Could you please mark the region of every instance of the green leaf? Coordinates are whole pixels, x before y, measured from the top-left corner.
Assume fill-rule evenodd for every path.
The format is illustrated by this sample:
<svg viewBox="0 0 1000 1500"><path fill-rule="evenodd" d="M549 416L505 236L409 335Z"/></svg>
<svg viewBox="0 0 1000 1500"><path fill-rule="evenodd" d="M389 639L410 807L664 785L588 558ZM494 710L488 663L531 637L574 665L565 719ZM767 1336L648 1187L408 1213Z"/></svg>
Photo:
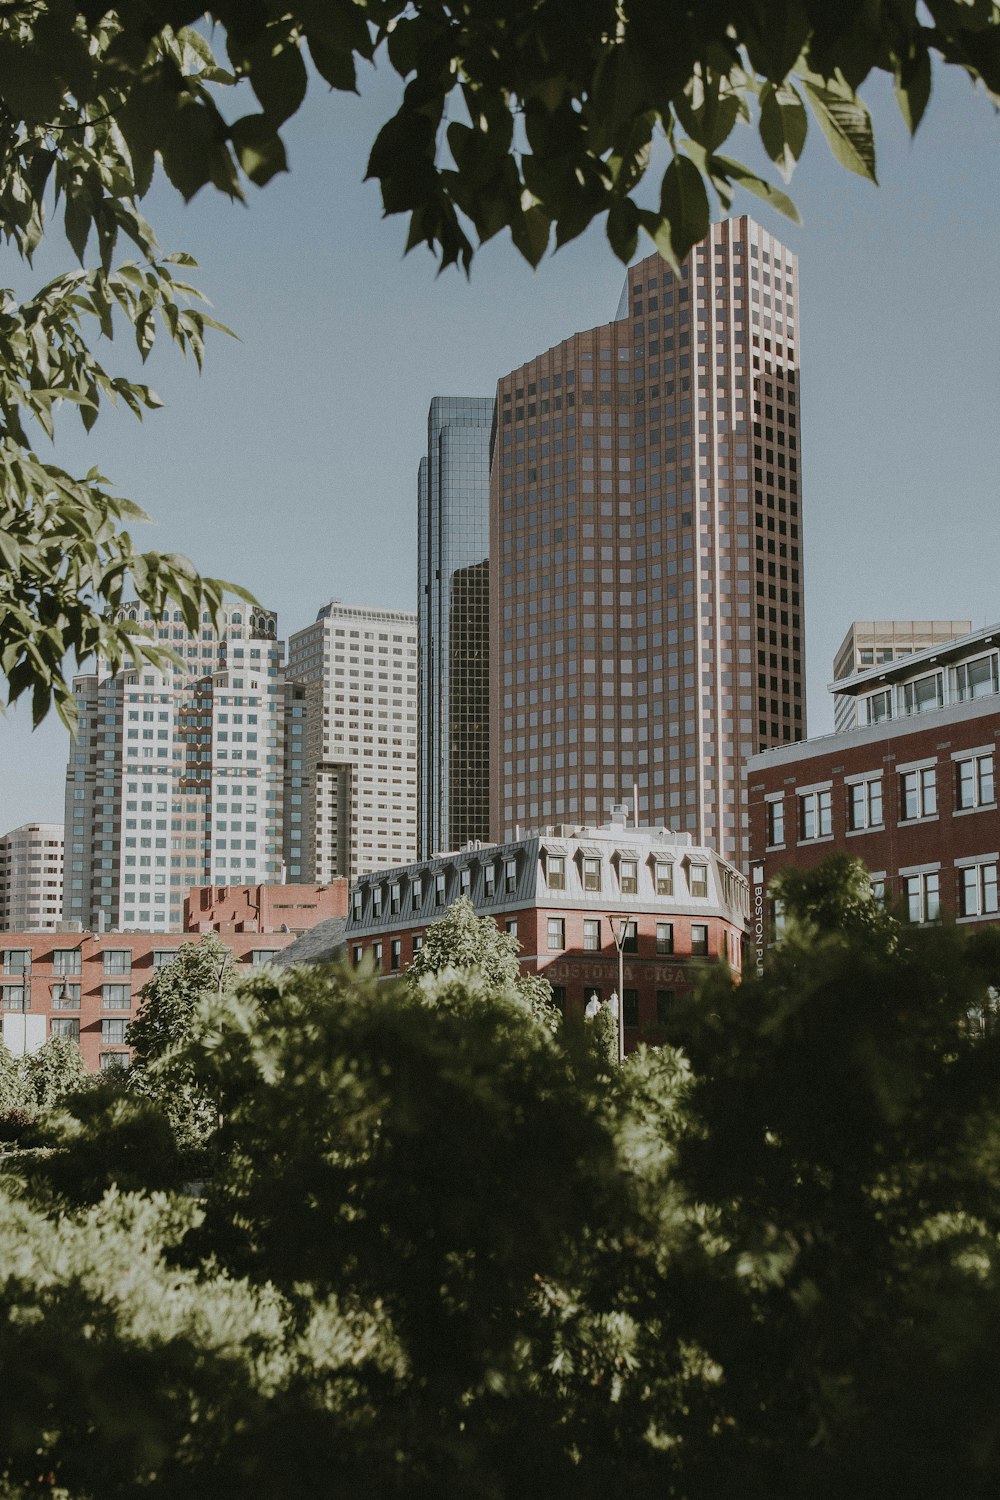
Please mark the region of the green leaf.
<svg viewBox="0 0 1000 1500"><path fill-rule="evenodd" d="M795 223L801 222L797 208L790 198L778 188L734 160L719 156L713 156L708 163L710 173L734 182L757 196Z"/></svg>
<svg viewBox="0 0 1000 1500"><path fill-rule="evenodd" d="M283 143L272 122L263 113L244 117L234 122L230 129L230 135L243 171L257 186L263 186L277 173L287 171L287 160Z"/></svg>
<svg viewBox="0 0 1000 1500"><path fill-rule="evenodd" d="M766 150L786 181L790 179L795 164L801 156L807 134L808 116L801 99L796 90L789 84L777 86L767 83L762 90L760 98L760 136Z"/></svg>
<svg viewBox="0 0 1000 1500"><path fill-rule="evenodd" d="M922 119L930 97L932 83L930 54L924 47L898 65L895 78L895 93L899 108L910 134L914 134Z"/></svg>
<svg viewBox="0 0 1000 1500"><path fill-rule="evenodd" d="M683 154L675 154L664 174L661 185L660 206L661 222L653 237L659 251L677 270L693 246L706 237L710 224L710 208L704 181L693 161Z"/></svg>
<svg viewBox="0 0 1000 1500"><path fill-rule="evenodd" d="M803 85L835 157L844 167L877 184L875 147L870 115L861 100L845 86L835 90L805 78Z"/></svg>

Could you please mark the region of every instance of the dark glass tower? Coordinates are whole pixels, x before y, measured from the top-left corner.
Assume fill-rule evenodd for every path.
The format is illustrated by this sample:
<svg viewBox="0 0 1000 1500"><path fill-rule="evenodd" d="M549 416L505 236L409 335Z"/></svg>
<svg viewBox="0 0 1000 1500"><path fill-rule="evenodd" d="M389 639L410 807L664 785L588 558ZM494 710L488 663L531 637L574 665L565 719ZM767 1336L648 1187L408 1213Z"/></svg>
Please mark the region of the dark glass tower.
<svg viewBox="0 0 1000 1500"><path fill-rule="evenodd" d="M418 622L419 668L418 853L421 859L489 834L489 451L494 404L493 397L437 397L431 403L428 420L428 449L418 468Z"/></svg>

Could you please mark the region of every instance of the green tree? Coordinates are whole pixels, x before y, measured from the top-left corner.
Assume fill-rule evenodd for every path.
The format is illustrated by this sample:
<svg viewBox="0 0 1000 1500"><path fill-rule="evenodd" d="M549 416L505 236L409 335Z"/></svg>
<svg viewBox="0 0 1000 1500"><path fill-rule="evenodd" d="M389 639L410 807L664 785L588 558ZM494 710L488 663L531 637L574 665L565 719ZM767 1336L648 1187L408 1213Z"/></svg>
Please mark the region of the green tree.
<svg viewBox="0 0 1000 1500"><path fill-rule="evenodd" d="M477 917L471 899L463 896L455 901L444 916L427 929L420 949L406 972L411 984L418 984L427 976L440 974L449 969L472 972L490 988L515 994L528 1004L533 1017L551 1030L558 1028L560 1018L552 1000L552 988L542 975L521 975L518 957L522 946L513 934L501 932L491 916Z"/></svg>
<svg viewBox="0 0 1000 1500"><path fill-rule="evenodd" d="M11 1110L24 1108L29 1103L21 1063L0 1040L0 1115Z"/></svg>
<svg viewBox="0 0 1000 1500"><path fill-rule="evenodd" d="M84 1088L90 1079L78 1044L69 1038L52 1036L37 1051L24 1057L22 1069L27 1097L35 1108L43 1110L60 1103L68 1096Z"/></svg>
<svg viewBox="0 0 1000 1500"><path fill-rule="evenodd" d="M158 1104L168 1118L177 1146L186 1150L204 1145L217 1123L217 1110L197 1087L190 1065L185 1061L184 1048L196 1026L200 1002L206 994L223 994L234 986L236 975L231 952L215 934L207 934L195 942L181 944L173 961L160 967L139 992L140 1009L126 1030L126 1042L134 1050L126 1084L132 1094Z"/></svg>

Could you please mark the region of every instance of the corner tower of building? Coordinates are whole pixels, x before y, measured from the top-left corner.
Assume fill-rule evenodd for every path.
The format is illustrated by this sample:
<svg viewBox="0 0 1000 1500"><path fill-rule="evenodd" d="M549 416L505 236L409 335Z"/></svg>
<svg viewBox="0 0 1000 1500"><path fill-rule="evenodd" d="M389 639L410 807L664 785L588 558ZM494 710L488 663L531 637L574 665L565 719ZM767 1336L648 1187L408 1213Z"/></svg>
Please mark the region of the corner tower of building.
<svg viewBox="0 0 1000 1500"><path fill-rule="evenodd" d="M499 381L491 476L491 835L506 840L526 825L598 821L609 805L638 796L639 823L677 827L745 864L747 823L741 784L741 761L761 748L802 738L805 729L796 257L753 221L744 217L717 224L676 275L655 255L630 268L617 320L568 339Z"/></svg>

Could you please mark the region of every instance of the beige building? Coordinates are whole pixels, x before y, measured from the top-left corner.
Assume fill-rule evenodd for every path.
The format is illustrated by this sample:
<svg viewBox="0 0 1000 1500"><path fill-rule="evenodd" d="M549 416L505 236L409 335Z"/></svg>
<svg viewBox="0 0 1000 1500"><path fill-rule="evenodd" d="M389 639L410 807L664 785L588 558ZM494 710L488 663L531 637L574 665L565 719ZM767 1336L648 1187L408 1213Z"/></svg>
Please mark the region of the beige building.
<svg viewBox="0 0 1000 1500"><path fill-rule="evenodd" d="M0 837L0 928L6 931L41 932L52 931L62 915L64 844L62 824L39 823L22 825Z"/></svg>
<svg viewBox="0 0 1000 1500"><path fill-rule="evenodd" d="M954 640L971 632L973 623L967 620L923 621L853 621L834 658L833 677L835 682L850 678L875 666L882 665ZM857 700L853 694L838 694L834 691L835 729L840 732L851 730L857 726Z"/></svg>
<svg viewBox="0 0 1000 1500"><path fill-rule="evenodd" d="M314 624L289 637L288 676L305 687L304 721L302 879L326 882L340 875L352 880L377 869L410 863L415 859L417 838L417 619L413 612L355 607L333 600L321 609Z"/></svg>
<svg viewBox="0 0 1000 1500"><path fill-rule="evenodd" d="M615 320L571 337L500 380L491 479L490 588L491 658L491 838L507 841L528 826L601 823L610 805L637 797L639 825L675 827L741 865L745 860L747 827L740 768L749 754L805 736L797 267L796 256L745 215L716 225L675 276L656 254L631 267Z"/></svg>

